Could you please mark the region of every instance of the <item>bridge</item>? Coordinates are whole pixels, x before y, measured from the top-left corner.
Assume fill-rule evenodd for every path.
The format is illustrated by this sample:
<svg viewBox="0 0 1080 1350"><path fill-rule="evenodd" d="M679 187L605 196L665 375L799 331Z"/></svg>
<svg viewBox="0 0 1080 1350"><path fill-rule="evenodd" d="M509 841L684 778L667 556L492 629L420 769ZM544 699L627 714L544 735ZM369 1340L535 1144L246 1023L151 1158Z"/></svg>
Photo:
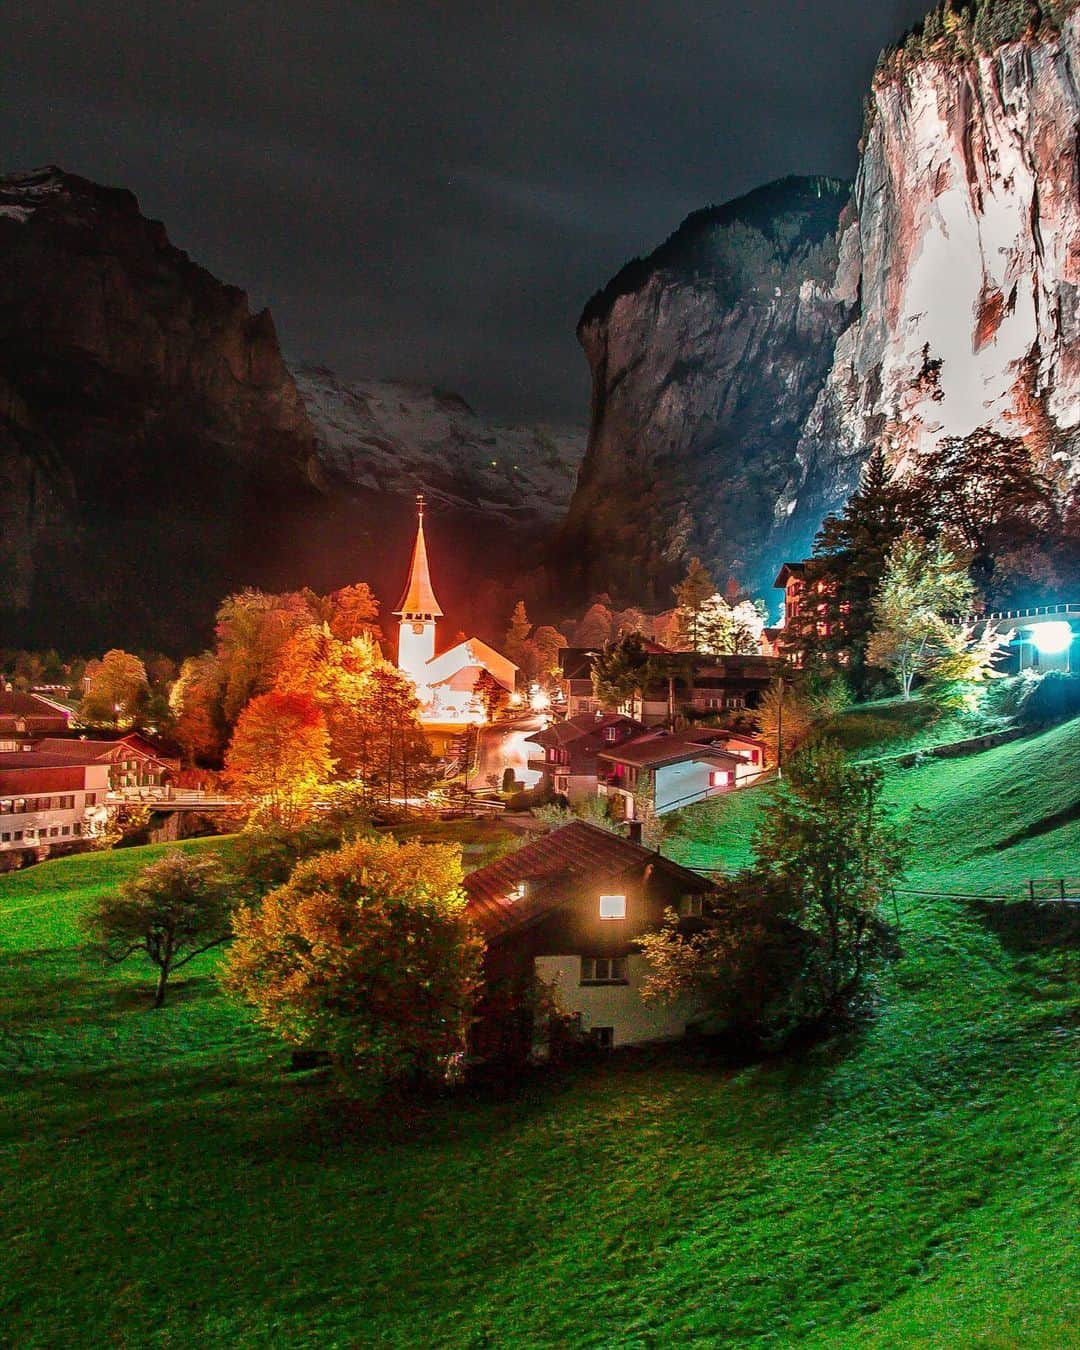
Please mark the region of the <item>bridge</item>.
<svg viewBox="0 0 1080 1350"><path fill-rule="evenodd" d="M182 789L166 785L162 787L134 787L109 790L107 797L107 805L143 807L155 813L196 812L216 812L235 808L244 804L238 799L198 789Z"/></svg>
<svg viewBox="0 0 1080 1350"><path fill-rule="evenodd" d="M964 622L974 625L992 624L1000 633L1013 629L1029 628L1046 623L1063 623L1080 625L1080 603L1061 603L1011 610L969 614Z"/></svg>
<svg viewBox="0 0 1080 1350"><path fill-rule="evenodd" d="M1080 671L1080 653L1075 648L1080 626L1080 603L1059 602L1047 605L968 615L963 624L980 635L992 631L1000 637L1013 636L1009 646L1019 670L1059 671L1067 673Z"/></svg>

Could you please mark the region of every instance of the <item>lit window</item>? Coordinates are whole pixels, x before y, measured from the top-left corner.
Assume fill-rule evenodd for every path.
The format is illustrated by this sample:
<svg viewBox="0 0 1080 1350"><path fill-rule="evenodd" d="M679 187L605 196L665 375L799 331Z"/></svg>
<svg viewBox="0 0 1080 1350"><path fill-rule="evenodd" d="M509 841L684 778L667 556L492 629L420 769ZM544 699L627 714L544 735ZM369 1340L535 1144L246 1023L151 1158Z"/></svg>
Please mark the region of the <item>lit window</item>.
<svg viewBox="0 0 1080 1350"><path fill-rule="evenodd" d="M627 982L625 964L625 958L617 957L581 957L581 975L580 979L582 984L622 984Z"/></svg>
<svg viewBox="0 0 1080 1350"><path fill-rule="evenodd" d="M710 787L721 787L730 785L732 778L731 772L724 770L713 770L710 774Z"/></svg>
<svg viewBox="0 0 1080 1350"><path fill-rule="evenodd" d="M681 917L703 917L703 896L682 896L679 902L679 913Z"/></svg>
<svg viewBox="0 0 1080 1350"><path fill-rule="evenodd" d="M624 919L626 915L626 899L624 894L617 894L613 895L601 895L599 899L599 913L601 919L613 920Z"/></svg>
<svg viewBox="0 0 1080 1350"><path fill-rule="evenodd" d="M524 881L520 881L509 891L508 898L512 901L517 901L524 898L526 891L526 885Z"/></svg>

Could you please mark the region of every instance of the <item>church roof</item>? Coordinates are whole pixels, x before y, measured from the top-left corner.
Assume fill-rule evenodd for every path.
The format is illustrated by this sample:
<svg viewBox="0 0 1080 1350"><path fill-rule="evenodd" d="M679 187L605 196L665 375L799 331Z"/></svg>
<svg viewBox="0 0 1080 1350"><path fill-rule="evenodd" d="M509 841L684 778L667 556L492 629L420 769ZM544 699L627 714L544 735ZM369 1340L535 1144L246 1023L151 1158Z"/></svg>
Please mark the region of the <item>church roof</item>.
<svg viewBox="0 0 1080 1350"><path fill-rule="evenodd" d="M418 528L411 561L409 579L399 606L393 613L397 615L426 614L436 618L441 617L443 613L435 597L431 583L423 525L423 498L418 496Z"/></svg>

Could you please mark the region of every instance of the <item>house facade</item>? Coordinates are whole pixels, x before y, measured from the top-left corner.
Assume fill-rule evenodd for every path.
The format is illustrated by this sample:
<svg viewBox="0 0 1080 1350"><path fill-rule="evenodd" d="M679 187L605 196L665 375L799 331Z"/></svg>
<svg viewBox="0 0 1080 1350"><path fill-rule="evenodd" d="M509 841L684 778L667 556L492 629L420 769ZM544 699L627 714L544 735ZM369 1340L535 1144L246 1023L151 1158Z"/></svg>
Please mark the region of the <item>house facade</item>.
<svg viewBox="0 0 1080 1350"><path fill-rule="evenodd" d="M117 792L146 791L148 795L163 788L174 779L180 768L179 762L162 755L148 742L136 732L116 740L100 740L80 738L43 738L35 743L35 750L64 759L71 763L100 763L107 766L109 791Z"/></svg>
<svg viewBox="0 0 1080 1350"><path fill-rule="evenodd" d="M552 792L567 797L572 803L597 794L598 752L617 746L645 731L642 724L622 713L580 712L565 720L558 720L526 739L526 743L538 747L540 753L529 757L528 768L539 773Z"/></svg>
<svg viewBox="0 0 1080 1350"><path fill-rule="evenodd" d="M106 818L109 768L105 763L87 762L76 764L62 756L30 751L0 752L0 863L15 864L30 857L39 859L79 844L102 826Z"/></svg>
<svg viewBox="0 0 1080 1350"><path fill-rule="evenodd" d="M643 934L661 927L666 909L673 908L692 924L716 889L711 882L630 840L583 822L574 822L465 877L469 916L486 938L484 1010L473 1041L479 1054L492 1054L519 1038L531 1044L542 1036L542 1029L529 1014L508 1013L537 977L548 987L559 1009L576 1020L582 1031L607 1048L682 1037L693 1014L687 1006L648 1005L640 997L648 969L637 943Z"/></svg>
<svg viewBox="0 0 1080 1350"><path fill-rule="evenodd" d="M617 815L631 821L645 812L661 815L699 802L756 780L765 768L765 745L751 737L710 727L686 732L657 731L598 753L598 793L617 802Z"/></svg>

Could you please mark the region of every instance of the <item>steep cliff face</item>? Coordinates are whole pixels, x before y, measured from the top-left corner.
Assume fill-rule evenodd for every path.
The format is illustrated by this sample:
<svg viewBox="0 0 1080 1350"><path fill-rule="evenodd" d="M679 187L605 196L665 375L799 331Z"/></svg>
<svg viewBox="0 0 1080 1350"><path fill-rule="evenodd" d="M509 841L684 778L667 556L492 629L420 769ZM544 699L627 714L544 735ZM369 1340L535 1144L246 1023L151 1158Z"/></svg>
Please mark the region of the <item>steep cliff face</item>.
<svg viewBox="0 0 1080 1350"><path fill-rule="evenodd" d="M251 315L243 292L215 280L169 243L162 225L142 217L134 197L52 168L0 179L0 610L4 643L34 640L171 642L204 624L228 584L271 579L282 564L291 521L319 500L310 480L317 467L313 435L267 313Z"/></svg>
<svg viewBox="0 0 1080 1350"><path fill-rule="evenodd" d="M860 260L862 306L839 343L827 383L800 446L803 477L793 482L791 500L843 488L868 446L883 443L901 471L943 436L963 436L984 425L1027 440L1041 468L1065 488L1080 472L1080 175L1076 140L1080 123L1080 17L1038 27L1032 10L1021 5L1023 37L1000 45L979 40L979 28L940 11L906 46L883 61L875 78L855 196L857 213L844 242ZM995 9L984 2L981 19Z"/></svg>
<svg viewBox="0 0 1080 1350"><path fill-rule="evenodd" d="M838 334L848 325L857 296L857 272L838 248L838 231L849 188L833 179L785 179L722 207L697 212L652 256L629 264L586 307L577 332L592 369L593 387L589 443L562 543L575 583L586 591L608 591L617 602L666 603L689 554L698 553L718 571L762 582L780 504L797 469L795 455L800 432L823 387Z"/></svg>
<svg viewBox="0 0 1080 1350"><path fill-rule="evenodd" d="M840 214L841 192L830 193L831 224L818 215L787 256L785 282L765 285L776 258L757 247L737 286L723 269L672 267L666 251L696 224L694 216L654 257L630 266L585 311L579 333L593 372L593 419L588 453L570 515L574 541L586 541L595 558L583 582L630 600L658 598L690 552L762 589L780 556L805 552L824 513L846 499L871 448L883 444L901 473L944 436L963 436L983 426L1026 439L1039 466L1065 490L1080 477L1080 22L1075 0L949 0L883 61L875 73L852 204ZM751 196L728 207L719 235L739 227ZM776 250L777 228L758 218L755 240ZM815 180L794 185L796 218Z"/></svg>

